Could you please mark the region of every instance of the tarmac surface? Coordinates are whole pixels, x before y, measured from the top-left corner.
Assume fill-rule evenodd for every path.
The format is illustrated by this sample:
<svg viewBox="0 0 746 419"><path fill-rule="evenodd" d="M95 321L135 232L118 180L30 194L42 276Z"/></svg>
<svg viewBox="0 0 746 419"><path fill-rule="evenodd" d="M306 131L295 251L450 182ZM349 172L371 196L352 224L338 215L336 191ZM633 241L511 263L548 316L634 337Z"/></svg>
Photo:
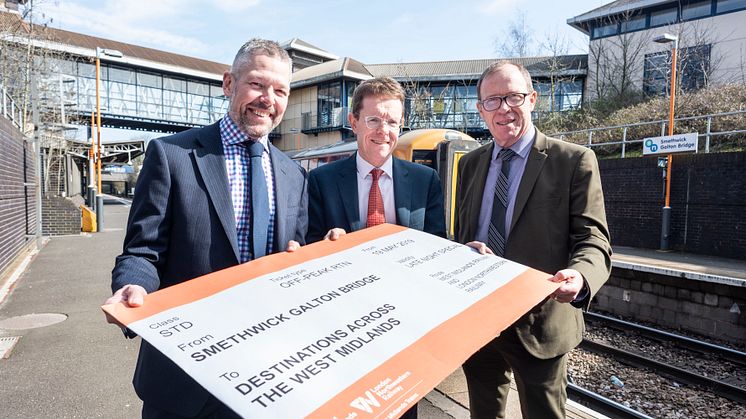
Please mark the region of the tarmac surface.
<svg viewBox="0 0 746 419"><path fill-rule="evenodd" d="M106 323L100 306L110 294L110 274L115 258L121 251L128 206L107 199L104 230L98 233L56 237L48 240L41 250L19 257L15 271L0 279L0 405L0 418L131 418L140 416L141 403L130 384L140 341L125 339L118 328ZM614 258L615 264L638 264L646 269L663 269L680 272L680 276L701 275L706 280L746 282L746 262L647 250L618 248ZM459 368L419 403L419 417L431 419L468 418L466 385ZM509 418L521 418L516 392L512 391L509 406ZM586 412L582 414L568 413L569 417L599 417ZM13 347L3 356L3 348Z"/></svg>

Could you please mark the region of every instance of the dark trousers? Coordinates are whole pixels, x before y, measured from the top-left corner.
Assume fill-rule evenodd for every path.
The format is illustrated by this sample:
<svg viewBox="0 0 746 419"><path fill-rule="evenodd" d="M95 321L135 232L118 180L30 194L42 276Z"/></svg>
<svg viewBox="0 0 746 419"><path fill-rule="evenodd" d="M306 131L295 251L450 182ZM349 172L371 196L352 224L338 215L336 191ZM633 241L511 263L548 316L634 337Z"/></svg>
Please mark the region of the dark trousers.
<svg viewBox="0 0 746 419"><path fill-rule="evenodd" d="M241 417L213 396L210 396L202 410L195 416L187 417L161 410L151 404L145 403L143 404L142 413L142 419L229 419L240 419Z"/></svg>
<svg viewBox="0 0 746 419"><path fill-rule="evenodd" d="M417 414L417 404L413 406L405 412L400 417L400 419L417 419L418 415Z"/></svg>
<svg viewBox="0 0 746 419"><path fill-rule="evenodd" d="M521 411L524 419L540 419L565 418L565 407L567 396L566 354L550 359L540 359L529 354L518 340L513 329L508 329L469 358L463 366L468 388L471 419L505 418L507 399L510 388L510 373L513 372L520 399Z"/></svg>

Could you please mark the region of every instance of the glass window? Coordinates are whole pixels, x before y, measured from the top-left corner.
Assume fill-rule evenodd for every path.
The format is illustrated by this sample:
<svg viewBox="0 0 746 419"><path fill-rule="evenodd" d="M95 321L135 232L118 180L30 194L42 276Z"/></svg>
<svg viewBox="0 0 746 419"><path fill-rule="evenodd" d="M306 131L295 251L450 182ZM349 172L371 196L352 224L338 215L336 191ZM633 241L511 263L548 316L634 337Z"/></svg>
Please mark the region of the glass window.
<svg viewBox="0 0 746 419"><path fill-rule="evenodd" d="M629 32L646 28L646 15L641 16L636 16L627 18L621 21L621 32Z"/></svg>
<svg viewBox="0 0 746 419"><path fill-rule="evenodd" d="M209 96L209 85L205 83L201 83L192 81L187 82L187 89L188 93L193 94L204 96Z"/></svg>
<svg viewBox="0 0 746 419"><path fill-rule="evenodd" d="M711 45L701 45L696 47L683 48L681 51L681 89L684 91L690 91L699 89L703 87L707 84L707 80L710 73L710 67Z"/></svg>
<svg viewBox="0 0 746 419"><path fill-rule="evenodd" d="M95 75L95 65L88 63L83 62L79 62L78 65L78 75L84 77L93 78L97 77Z"/></svg>
<svg viewBox="0 0 746 419"><path fill-rule="evenodd" d="M336 114L340 112L341 106L341 85L340 81L329 82L318 86L318 100L317 104L318 110L318 127L327 127L341 125L340 117Z"/></svg>
<svg viewBox="0 0 746 419"><path fill-rule="evenodd" d="M160 75L149 73L137 72L137 84L141 86L152 87L157 88L161 88L162 84L162 79Z"/></svg>
<svg viewBox="0 0 746 419"><path fill-rule="evenodd" d="M716 6L716 13L722 13L746 8L746 0L718 0Z"/></svg>
<svg viewBox="0 0 746 419"><path fill-rule="evenodd" d="M614 35L618 33L618 27L617 23L608 23L608 24L596 26L593 27L592 38L596 38Z"/></svg>
<svg viewBox="0 0 746 419"><path fill-rule="evenodd" d="M109 77L109 81L120 82L130 84L135 84L136 75L135 72L126 69L118 68L110 68Z"/></svg>
<svg viewBox="0 0 746 419"><path fill-rule="evenodd" d="M671 66L670 59L670 51L645 55L644 63L643 86L643 91L649 95L664 95L668 93L669 87L669 75Z"/></svg>
<svg viewBox="0 0 746 419"><path fill-rule="evenodd" d="M689 20L709 16L711 13L711 0L705 1L700 1L682 5L682 20Z"/></svg>
<svg viewBox="0 0 746 419"><path fill-rule="evenodd" d="M173 91L182 92L186 90L186 80L177 79L169 77L164 77L163 80L164 89Z"/></svg>
<svg viewBox="0 0 746 419"><path fill-rule="evenodd" d="M224 96L224 92L222 88L222 85L211 85L210 88L210 96L215 97L220 97Z"/></svg>
<svg viewBox="0 0 746 419"><path fill-rule="evenodd" d="M671 24L676 22L678 13L677 8L672 8L651 12L650 17L650 26L652 27L666 25Z"/></svg>

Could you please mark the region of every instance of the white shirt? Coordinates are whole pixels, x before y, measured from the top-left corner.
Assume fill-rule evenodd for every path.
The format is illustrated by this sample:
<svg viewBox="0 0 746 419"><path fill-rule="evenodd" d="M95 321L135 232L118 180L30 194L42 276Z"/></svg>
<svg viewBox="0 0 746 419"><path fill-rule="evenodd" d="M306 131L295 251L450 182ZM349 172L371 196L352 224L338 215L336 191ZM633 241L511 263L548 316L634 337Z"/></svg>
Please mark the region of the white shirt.
<svg viewBox="0 0 746 419"><path fill-rule="evenodd" d="M356 156L357 180L360 219L364 222L367 220L369 195L372 182L372 177L371 172L375 167L366 161L357 152ZM394 196L393 174L392 169L393 168L392 157L390 156L380 168L384 172L379 178L379 186L382 195L386 222L392 224L396 224L396 212Z"/></svg>

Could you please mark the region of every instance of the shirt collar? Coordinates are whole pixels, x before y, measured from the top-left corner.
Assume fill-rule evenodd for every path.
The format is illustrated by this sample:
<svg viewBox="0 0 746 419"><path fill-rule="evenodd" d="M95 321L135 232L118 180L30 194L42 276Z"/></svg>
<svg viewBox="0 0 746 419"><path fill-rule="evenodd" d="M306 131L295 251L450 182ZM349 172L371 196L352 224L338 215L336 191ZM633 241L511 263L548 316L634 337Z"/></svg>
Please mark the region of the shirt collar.
<svg viewBox="0 0 746 419"><path fill-rule="evenodd" d="M220 121L219 125L221 138L223 145L238 145L245 142L252 141L259 141L264 147L265 151L269 151L268 144L268 136L264 136L256 140L252 139L239 129L238 125L231 118L227 112Z"/></svg>
<svg viewBox="0 0 746 419"><path fill-rule="evenodd" d="M511 146L509 148L522 158L526 159L530 151L530 148L534 141L536 134L536 129L532 124L523 136L515 143ZM498 154L503 148L495 144L492 155L492 161L496 160Z"/></svg>
<svg viewBox="0 0 746 419"><path fill-rule="evenodd" d="M361 178L364 178L370 174L371 170L375 168L375 167L362 158L359 153L356 153L356 164L358 176ZM393 160L390 155L387 160L379 168L388 176L393 179L392 172L393 164Z"/></svg>

